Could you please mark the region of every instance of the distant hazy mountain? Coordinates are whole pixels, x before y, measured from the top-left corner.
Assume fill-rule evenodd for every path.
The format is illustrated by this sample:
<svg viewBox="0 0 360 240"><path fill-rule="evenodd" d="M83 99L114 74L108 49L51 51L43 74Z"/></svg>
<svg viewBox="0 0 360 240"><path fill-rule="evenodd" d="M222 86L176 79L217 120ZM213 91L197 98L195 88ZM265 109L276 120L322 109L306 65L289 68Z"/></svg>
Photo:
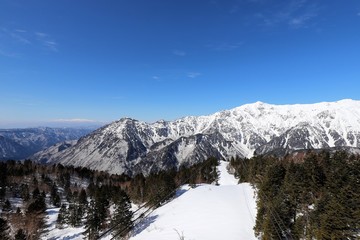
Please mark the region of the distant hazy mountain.
<svg viewBox="0 0 360 240"><path fill-rule="evenodd" d="M254 153L261 154L273 151L277 149L317 149L341 146L360 147L360 101L348 100L344 100L336 102L326 102L314 104L294 105L273 105L260 102L245 105L229 110L219 112L209 116L191 117L186 117L173 121L160 121L153 123L147 123L128 118L124 118L105 126L82 138L74 145L60 151L45 155L38 153L36 159L45 162L58 162L71 165L88 167L94 169L107 171L113 173L124 173L131 174L142 172L146 174L152 171L177 167L202 161L210 156L226 159L233 156L251 157Z"/></svg>
<svg viewBox="0 0 360 240"><path fill-rule="evenodd" d="M37 152L45 149L57 143L62 142L68 140L76 140L94 130L90 128L83 128L79 129L75 128L45 128L37 128L15 129L4 129L0 130L0 160L14 159L17 160L26 158Z"/></svg>

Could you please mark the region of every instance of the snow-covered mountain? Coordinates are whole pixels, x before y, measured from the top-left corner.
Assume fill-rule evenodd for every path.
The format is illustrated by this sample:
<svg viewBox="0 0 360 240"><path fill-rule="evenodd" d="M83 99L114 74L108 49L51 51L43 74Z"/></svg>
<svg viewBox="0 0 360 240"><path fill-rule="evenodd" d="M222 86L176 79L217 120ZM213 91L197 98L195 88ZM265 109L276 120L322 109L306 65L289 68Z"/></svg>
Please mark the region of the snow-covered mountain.
<svg viewBox="0 0 360 240"><path fill-rule="evenodd" d="M4 129L0 130L0 160L15 159L15 160L22 159L26 158L37 152L47 148L57 143L62 142L68 140L76 140L85 135L89 133L94 130L91 128L54 128L43 127L39 128L13 129Z"/></svg>
<svg viewBox="0 0 360 240"><path fill-rule="evenodd" d="M153 123L147 123L128 118L124 118L105 126L82 138L74 145L58 153L44 158L40 152L36 159L54 163L58 162L71 165L88 167L93 169L107 171L113 173L123 173L132 174L142 172L146 174L152 171L177 167L204 160L210 156L225 159L236 155L244 157L251 157L255 152L261 154L280 148L299 149L315 149L339 146L360 147L360 101L350 100L343 100L336 102L326 102L314 104L280 105L274 105L258 102L219 112L208 116L186 117L173 121L160 121Z"/></svg>

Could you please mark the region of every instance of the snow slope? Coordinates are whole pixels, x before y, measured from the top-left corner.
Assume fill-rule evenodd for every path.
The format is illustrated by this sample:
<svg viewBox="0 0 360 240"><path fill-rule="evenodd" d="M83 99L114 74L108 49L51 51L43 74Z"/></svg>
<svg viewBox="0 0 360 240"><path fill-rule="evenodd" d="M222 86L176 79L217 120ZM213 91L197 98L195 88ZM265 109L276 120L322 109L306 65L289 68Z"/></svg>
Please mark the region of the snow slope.
<svg viewBox="0 0 360 240"><path fill-rule="evenodd" d="M249 184L237 184L237 180L231 175L226 170L227 163L222 161L219 167L220 175L219 186L204 184L190 190L186 185L179 191L183 193L175 199L167 204L157 209L145 219L141 227L137 228L131 240L179 240L181 235L187 240L213 240L224 239L229 240L248 239L246 240L256 239L253 229L255 223L256 211L256 205L254 191Z"/></svg>
<svg viewBox="0 0 360 240"><path fill-rule="evenodd" d="M254 189L247 183L237 184L238 181L231 175L226 170L228 163L222 161L218 169L220 175L219 186L206 184L200 185L195 188L190 188L185 184L178 192L178 197L154 211L139 224L135 228L130 240L179 240L181 235L186 240L214 240L223 239L230 240L247 239L245 240L257 239L254 235L253 228L255 223L256 211L256 203L254 193ZM47 228L41 239L45 239L58 240L62 239L71 240L77 240L84 239L83 231L84 227L75 228L67 227L58 230L55 226L59 208L52 208L47 210L47 215L46 222ZM113 237L108 235L101 240L107 240Z"/></svg>

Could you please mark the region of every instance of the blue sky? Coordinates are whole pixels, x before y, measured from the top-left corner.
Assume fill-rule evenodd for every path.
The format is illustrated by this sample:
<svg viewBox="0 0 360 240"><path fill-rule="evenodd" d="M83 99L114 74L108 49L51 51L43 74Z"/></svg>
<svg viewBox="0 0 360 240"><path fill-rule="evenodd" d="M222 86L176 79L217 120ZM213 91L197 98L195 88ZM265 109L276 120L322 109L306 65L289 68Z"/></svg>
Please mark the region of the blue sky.
<svg viewBox="0 0 360 240"><path fill-rule="evenodd" d="M109 122L126 116L149 122L161 119L170 120L189 115L204 115L258 101L276 104L309 103L324 101L334 101L346 98L359 99L360 89L360 2L353 0L344 1L312 0L150 0L110 0L106 1L64 0L60 1L38 0L0 0L0 127L23 127L43 125L59 125L92 124L98 122Z"/></svg>

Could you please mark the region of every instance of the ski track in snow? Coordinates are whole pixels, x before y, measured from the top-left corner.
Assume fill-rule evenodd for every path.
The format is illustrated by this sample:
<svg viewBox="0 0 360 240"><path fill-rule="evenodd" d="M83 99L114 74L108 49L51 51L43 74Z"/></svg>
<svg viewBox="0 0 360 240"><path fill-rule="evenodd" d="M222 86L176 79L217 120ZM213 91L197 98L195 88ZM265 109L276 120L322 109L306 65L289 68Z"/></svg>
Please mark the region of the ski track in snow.
<svg viewBox="0 0 360 240"><path fill-rule="evenodd" d="M254 194L254 190L248 183L237 184L238 180L227 172L226 167L228 163L222 161L218 169L220 173L219 186L204 184L200 185L193 189L188 190L188 186L184 186L180 191L185 191L185 192L167 204L157 209L144 220L143 225L140 229L135 229L135 236L131 237L130 240L179 240L181 235L186 240L213 240L224 239L228 240L247 239L257 239L254 234L253 228L255 223L256 209L256 203Z"/></svg>

